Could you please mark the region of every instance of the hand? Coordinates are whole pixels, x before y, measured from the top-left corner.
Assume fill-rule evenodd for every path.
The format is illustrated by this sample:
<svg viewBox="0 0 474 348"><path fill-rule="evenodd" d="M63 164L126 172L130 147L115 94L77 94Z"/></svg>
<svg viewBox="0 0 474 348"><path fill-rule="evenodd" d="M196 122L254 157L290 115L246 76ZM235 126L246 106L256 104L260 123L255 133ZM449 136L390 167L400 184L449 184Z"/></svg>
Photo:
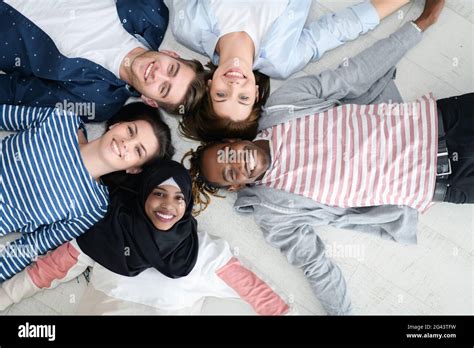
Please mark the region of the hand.
<svg viewBox="0 0 474 348"><path fill-rule="evenodd" d="M445 4L445 0L426 0L424 9L421 15L414 22L423 32L429 27L435 23L439 17Z"/></svg>

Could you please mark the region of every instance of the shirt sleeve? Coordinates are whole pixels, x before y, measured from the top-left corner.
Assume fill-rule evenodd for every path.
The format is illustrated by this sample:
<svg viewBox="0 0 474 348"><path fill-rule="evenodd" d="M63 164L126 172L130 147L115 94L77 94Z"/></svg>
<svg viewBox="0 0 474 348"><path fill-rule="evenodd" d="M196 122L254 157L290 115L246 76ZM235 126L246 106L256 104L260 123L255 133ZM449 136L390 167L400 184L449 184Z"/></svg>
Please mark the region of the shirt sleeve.
<svg viewBox="0 0 474 348"><path fill-rule="evenodd" d="M263 212L266 208L262 206L254 206L255 210L253 215L257 223L262 230L265 238L268 243L274 247L278 248L286 257L289 262L303 271L314 293L330 316L331 315L344 315L352 313L351 303L347 292L347 288L345 280L339 267L326 256L324 244L312 226L304 223L298 222L299 217L290 214L278 213L277 211Z"/></svg>
<svg viewBox="0 0 474 348"><path fill-rule="evenodd" d="M115 115L123 105L126 100L122 93L117 93L116 97L112 96L115 92L115 87L109 85L106 81L96 80L80 86L75 83L64 85L60 82L47 80L35 77L26 77L15 73L0 74L0 104L26 105L54 107L58 108L63 107L66 111L75 113L79 116L86 122L101 122L109 119ZM133 92L129 90L126 94L130 96L140 96L139 93ZM101 90L101 93L96 93L97 88Z"/></svg>
<svg viewBox="0 0 474 348"><path fill-rule="evenodd" d="M10 131L18 131L33 127L35 127L49 117L53 113L54 109L46 107L36 107L17 105L0 105L0 129Z"/></svg>
<svg viewBox="0 0 474 348"><path fill-rule="evenodd" d="M354 5L336 13L331 13L323 16L303 28L301 35L295 49L291 52L286 66L279 69L279 78L285 79L297 72L302 70L310 62L320 60L325 53L348 42L357 38L361 35L375 28L380 22L378 14L374 6L368 1ZM263 69L262 72L266 73Z"/></svg>
<svg viewBox="0 0 474 348"><path fill-rule="evenodd" d="M20 238L6 245L0 254L0 283L20 272L33 262L37 260L38 256L44 254L49 250L53 249L70 240L79 236L88 230L105 215L106 210L102 210L72 220L56 222L52 224L42 226L32 233L26 233Z"/></svg>
<svg viewBox="0 0 474 348"><path fill-rule="evenodd" d="M368 48L344 62L336 69L329 69L318 74L293 79L285 83L270 96L266 106L270 106L286 104L300 106L311 106L321 102L330 101L336 102L345 99L354 99L364 94L372 88L374 84L392 71L394 67L410 49L420 42L423 36L413 25L407 23L388 37L378 41Z"/></svg>
<svg viewBox="0 0 474 348"><path fill-rule="evenodd" d="M85 271L87 267L93 266L94 261L82 252L74 240L62 245L58 248L38 258L38 260L27 268L2 284L0 291L0 311L4 310L11 305L19 302L28 297L30 297L43 290L48 289L52 289L63 283L77 277Z"/></svg>

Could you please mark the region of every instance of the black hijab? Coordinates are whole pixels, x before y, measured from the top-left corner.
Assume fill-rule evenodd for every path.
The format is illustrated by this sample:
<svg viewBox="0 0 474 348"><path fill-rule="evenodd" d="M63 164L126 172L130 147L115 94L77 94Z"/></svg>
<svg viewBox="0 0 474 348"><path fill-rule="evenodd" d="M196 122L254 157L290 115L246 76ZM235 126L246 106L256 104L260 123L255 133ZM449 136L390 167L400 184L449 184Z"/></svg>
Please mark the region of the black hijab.
<svg viewBox="0 0 474 348"><path fill-rule="evenodd" d="M135 276L151 266L170 278L178 278L186 275L191 271L195 264L198 252L197 221L192 215L193 204L192 183L190 175L182 165L174 161L168 160L158 160L155 165L140 174L138 189L134 190L119 188L111 194L109 207L105 217L84 234L76 239L82 251L104 267L116 273L126 276ZM184 215L170 230L164 231L158 230L147 217L144 208L148 196L158 185L172 177L183 193L186 204L186 209Z"/></svg>

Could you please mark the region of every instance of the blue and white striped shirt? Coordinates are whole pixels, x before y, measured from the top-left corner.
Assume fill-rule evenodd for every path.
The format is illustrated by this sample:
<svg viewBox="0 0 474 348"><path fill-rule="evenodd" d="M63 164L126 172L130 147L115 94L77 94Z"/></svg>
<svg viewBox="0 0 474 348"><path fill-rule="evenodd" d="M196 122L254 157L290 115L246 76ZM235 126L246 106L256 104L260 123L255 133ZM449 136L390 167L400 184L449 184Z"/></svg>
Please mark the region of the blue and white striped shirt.
<svg viewBox="0 0 474 348"><path fill-rule="evenodd" d="M0 251L0 282L6 280L26 267L38 256L80 235L105 216L108 204L108 192L107 187L95 181L83 164L79 149L77 132L82 125L80 117L52 108L2 105L0 109L0 129L18 132L2 140L0 144L0 236L17 231L23 234L21 238L10 243Z"/></svg>

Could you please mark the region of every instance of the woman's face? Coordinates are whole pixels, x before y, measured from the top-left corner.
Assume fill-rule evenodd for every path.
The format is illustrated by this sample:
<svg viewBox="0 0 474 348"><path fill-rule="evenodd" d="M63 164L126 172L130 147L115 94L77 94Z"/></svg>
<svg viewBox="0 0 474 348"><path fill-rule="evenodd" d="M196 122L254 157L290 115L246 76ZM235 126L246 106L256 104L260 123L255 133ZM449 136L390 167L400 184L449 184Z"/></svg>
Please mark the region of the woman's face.
<svg viewBox="0 0 474 348"><path fill-rule="evenodd" d="M227 118L237 122L246 120L249 116L258 97L258 88L252 68L232 60L228 62L222 62L216 70L213 76L212 80L208 80L208 88L215 113L222 118Z"/></svg>
<svg viewBox="0 0 474 348"><path fill-rule="evenodd" d="M135 173L140 171L140 167L155 156L159 149L159 143L151 125L147 121L141 120L119 123L112 125L106 133L102 137L100 141L100 155L103 159L114 171L127 170L128 173Z"/></svg>
<svg viewBox="0 0 474 348"><path fill-rule="evenodd" d="M156 187L155 187L148 197L145 203L145 210L146 214L155 227L160 230L166 231L172 228L184 215L186 208L186 203L184 197L184 195L180 189L172 185L161 185Z"/></svg>

